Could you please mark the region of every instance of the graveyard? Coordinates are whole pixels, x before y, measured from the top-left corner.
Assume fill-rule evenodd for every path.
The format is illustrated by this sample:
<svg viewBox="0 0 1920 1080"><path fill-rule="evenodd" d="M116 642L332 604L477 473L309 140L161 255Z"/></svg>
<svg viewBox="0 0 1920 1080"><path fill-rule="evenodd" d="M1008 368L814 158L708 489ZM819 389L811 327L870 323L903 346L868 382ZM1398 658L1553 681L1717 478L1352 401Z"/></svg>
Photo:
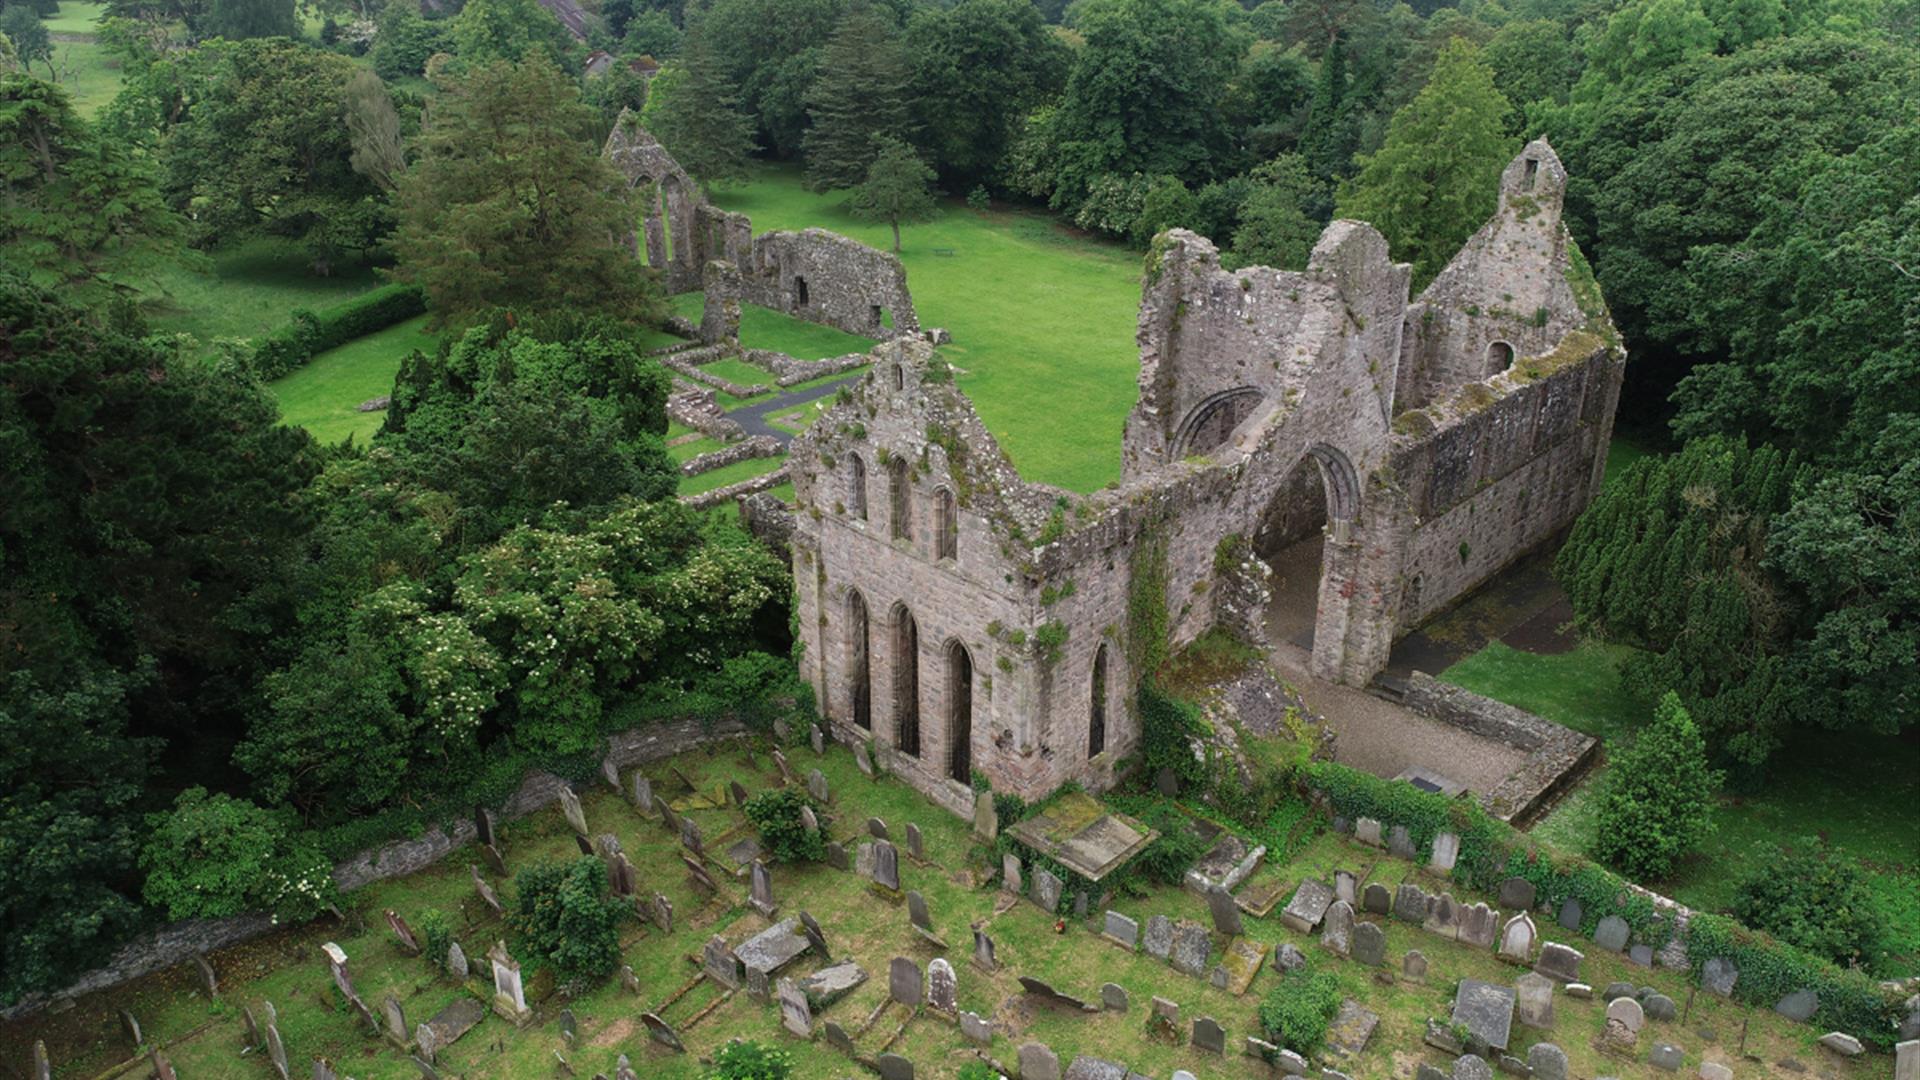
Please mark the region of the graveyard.
<svg viewBox="0 0 1920 1080"><path fill-rule="evenodd" d="M584 784L519 820L495 822L428 868L349 893L342 919L325 917L80 1000L70 1009L9 1027L6 1056L17 1069L43 1039L55 1076L177 1075L181 1077L696 1077L717 1048L741 1038L792 1050L800 1077L952 1077L973 1060L1022 1078L1328 1076L1475 1080L1502 1066L1538 1077L1790 1075L1881 1076L1885 1056L1850 1057L1820 1045L1820 1029L1725 998L1627 948L1627 927L1544 906L1522 879L1482 896L1448 882L1445 838L1423 863L1403 830L1303 814L1283 850L1244 858L1252 841L1225 831L1182 886L1136 882L1121 894L1081 897L1006 839L1130 819L1071 789L1000 830L1001 844L874 767L865 748L751 735L725 739ZM634 912L620 924L620 970L603 982L565 992L550 975L514 958L496 905L511 903L511 874L541 861L583 859L591 849ZM781 786L809 792L828 846L821 862L769 862L737 800ZM1341 1004L1323 1044L1303 1056L1276 1046L1260 1025L1260 1005L1278 986L1335 985ZM454 959L424 955L433 911L445 914Z"/></svg>

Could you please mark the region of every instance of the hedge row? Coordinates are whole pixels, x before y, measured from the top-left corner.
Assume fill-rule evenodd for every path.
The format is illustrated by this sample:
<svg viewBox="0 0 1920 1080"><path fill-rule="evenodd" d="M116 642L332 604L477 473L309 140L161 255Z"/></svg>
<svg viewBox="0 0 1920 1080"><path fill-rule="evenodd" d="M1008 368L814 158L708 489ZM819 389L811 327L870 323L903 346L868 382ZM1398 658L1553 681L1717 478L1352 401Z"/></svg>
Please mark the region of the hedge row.
<svg viewBox="0 0 1920 1080"><path fill-rule="evenodd" d="M264 382L276 379L304 365L315 355L426 312L425 291L414 285L395 283L375 289L318 312L295 308L289 323L258 342L250 358L252 373Z"/></svg>
<svg viewBox="0 0 1920 1080"><path fill-rule="evenodd" d="M1660 916L1652 900L1618 876L1588 860L1551 849L1489 815L1474 800L1451 798L1330 762L1316 762L1301 770L1304 787L1324 798L1334 814L1350 821L1363 817L1407 828L1422 861L1430 857L1434 835L1447 830L1461 838L1453 879L1489 894L1507 877L1524 877L1536 886L1541 904L1554 911L1568 898L1578 899L1583 909L1582 932L1590 937L1599 919L1616 914L1633 928L1635 939L1659 948L1672 939L1673 922ZM1722 916L1696 912L1688 922L1686 943L1696 981L1707 958L1729 959L1740 970L1733 996L1744 1003L1769 1008L1794 990L1813 989L1820 999L1815 1021L1824 1028L1845 1031L1883 1049L1891 1047L1900 1017L1899 1006L1864 972L1843 969Z"/></svg>

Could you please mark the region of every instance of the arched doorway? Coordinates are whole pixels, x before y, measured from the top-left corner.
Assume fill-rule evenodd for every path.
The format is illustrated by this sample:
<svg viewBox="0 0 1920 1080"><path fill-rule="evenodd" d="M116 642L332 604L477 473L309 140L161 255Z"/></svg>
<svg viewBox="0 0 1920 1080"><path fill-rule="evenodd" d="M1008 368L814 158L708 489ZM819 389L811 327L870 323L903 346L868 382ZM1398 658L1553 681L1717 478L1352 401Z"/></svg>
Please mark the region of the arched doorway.
<svg viewBox="0 0 1920 1080"><path fill-rule="evenodd" d="M960 783L971 783L971 744L973 701L973 665L969 652L961 642L953 641L947 649L949 764L948 775Z"/></svg>
<svg viewBox="0 0 1920 1080"><path fill-rule="evenodd" d="M895 734L895 747L901 752L916 758L920 755L920 689L918 667L918 626L910 611L902 605L895 608L893 643L893 675Z"/></svg>
<svg viewBox="0 0 1920 1080"><path fill-rule="evenodd" d="M849 590L847 607L848 675L853 722L861 729L871 730L871 660L869 620L867 606L862 595L856 590Z"/></svg>
<svg viewBox="0 0 1920 1080"><path fill-rule="evenodd" d="M1328 543L1345 544L1358 506L1357 480L1350 462L1340 450L1319 444L1309 448L1275 488L1253 536L1253 550L1271 569L1272 598L1267 616L1268 639L1274 647L1299 650L1308 657L1314 650L1320 591L1328 563Z"/></svg>

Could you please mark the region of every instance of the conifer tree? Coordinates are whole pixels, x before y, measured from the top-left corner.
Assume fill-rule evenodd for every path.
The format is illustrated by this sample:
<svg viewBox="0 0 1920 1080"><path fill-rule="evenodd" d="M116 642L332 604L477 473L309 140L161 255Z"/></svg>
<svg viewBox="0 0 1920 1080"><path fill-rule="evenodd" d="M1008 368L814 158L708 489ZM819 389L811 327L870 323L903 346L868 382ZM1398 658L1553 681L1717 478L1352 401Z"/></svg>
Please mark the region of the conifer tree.
<svg viewBox="0 0 1920 1080"><path fill-rule="evenodd" d="M823 54L819 76L807 94L812 126L803 140L808 185L820 191L850 188L863 182L878 153L876 137L904 138L909 134L908 87L910 75L906 51L889 16L883 10L858 1L845 12Z"/></svg>
<svg viewBox="0 0 1920 1080"><path fill-rule="evenodd" d="M680 60L657 75L649 90L648 102L642 114L644 124L704 189L713 183L746 179L754 145L752 123L741 109L738 91L707 32L704 9L688 8L686 14L686 35Z"/></svg>
<svg viewBox="0 0 1920 1080"><path fill-rule="evenodd" d="M1416 287L1431 279L1496 206L1498 176L1512 153L1505 126L1510 105L1494 85L1493 74L1472 44L1456 37L1441 50L1428 83L1410 103L1395 114L1381 150L1361 160L1361 172L1340 191L1337 214L1370 222L1385 235L1396 258L1413 262Z"/></svg>
<svg viewBox="0 0 1920 1080"><path fill-rule="evenodd" d="M864 180L854 194L851 204L853 214L865 220L884 221L892 227L894 253L901 251L900 224L930 220L935 215L936 205L929 187L936 175L907 144L897 138L876 137L877 155Z"/></svg>
<svg viewBox="0 0 1920 1080"><path fill-rule="evenodd" d="M1711 815L1714 796L1723 776L1708 768L1705 742L1677 695L1670 691L1661 698L1652 720L1611 763L1602 795L1593 854L1634 878L1657 879L1670 872L1676 860L1710 836L1713 830Z"/></svg>

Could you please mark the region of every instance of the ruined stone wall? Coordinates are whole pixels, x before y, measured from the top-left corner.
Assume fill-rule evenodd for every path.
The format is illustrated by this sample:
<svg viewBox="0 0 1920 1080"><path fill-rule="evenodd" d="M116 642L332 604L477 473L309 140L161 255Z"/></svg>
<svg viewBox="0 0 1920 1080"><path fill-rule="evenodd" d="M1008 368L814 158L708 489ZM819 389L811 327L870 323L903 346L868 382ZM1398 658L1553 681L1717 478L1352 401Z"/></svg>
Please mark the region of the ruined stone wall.
<svg viewBox="0 0 1920 1080"><path fill-rule="evenodd" d="M898 257L821 228L797 232L777 231L754 237L750 256L741 264L745 271L744 298L752 303L861 336L881 340L916 333L920 327L907 285L905 270Z"/></svg>

